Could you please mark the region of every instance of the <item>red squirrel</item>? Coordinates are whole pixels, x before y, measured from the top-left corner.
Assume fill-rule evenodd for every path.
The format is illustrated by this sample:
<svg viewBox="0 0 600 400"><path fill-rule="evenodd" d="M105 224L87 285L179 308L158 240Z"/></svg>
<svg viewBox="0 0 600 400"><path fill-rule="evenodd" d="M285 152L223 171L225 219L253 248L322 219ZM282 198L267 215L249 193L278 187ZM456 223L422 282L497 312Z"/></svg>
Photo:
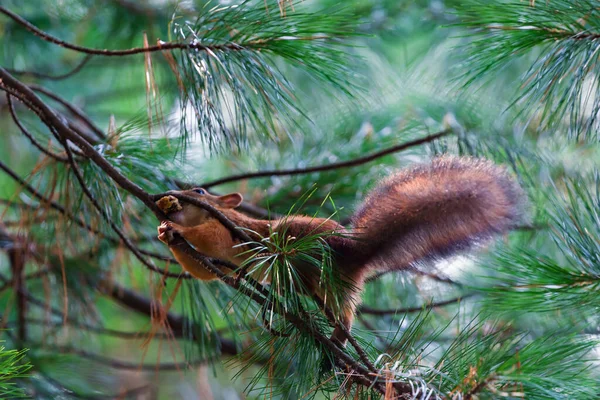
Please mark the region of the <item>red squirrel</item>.
<svg viewBox="0 0 600 400"><path fill-rule="evenodd" d="M310 234L334 234L324 237L332 253L335 271L345 282L339 322L349 331L352 325L357 304L367 277L381 272L403 270L416 263L444 258L465 250L496 235L505 233L524 221L525 195L516 181L505 168L497 166L488 160L465 157L442 156L430 162L394 173L382 181L367 196L352 216L349 229L332 220L295 215L273 220L254 219L234 210L242 203L243 197L238 192L217 197L200 188L177 192L205 201L220 211L235 224L264 238L275 232L298 238ZM200 252L208 256L227 260L239 266L250 256L247 250L224 226L207 211L191 204L179 203L171 195L160 199L157 204L172 221L163 221L158 228L159 239L168 245L176 232ZM217 278L195 260L173 246L169 249L185 270L198 279L211 280ZM328 297L320 283L320 271L298 264L298 273L309 291L323 300ZM346 336L342 328L336 327L332 338L345 345ZM269 277L256 277L261 281Z"/></svg>

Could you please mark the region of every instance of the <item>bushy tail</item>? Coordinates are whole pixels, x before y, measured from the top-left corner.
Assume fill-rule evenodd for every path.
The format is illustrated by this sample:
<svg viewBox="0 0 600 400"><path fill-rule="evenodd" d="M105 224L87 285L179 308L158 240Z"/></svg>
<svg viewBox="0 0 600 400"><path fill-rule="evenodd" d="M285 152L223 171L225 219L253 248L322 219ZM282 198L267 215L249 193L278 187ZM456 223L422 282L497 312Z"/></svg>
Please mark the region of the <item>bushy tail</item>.
<svg viewBox="0 0 600 400"><path fill-rule="evenodd" d="M483 159L444 156L436 159L430 164L422 165L396 173L383 181L369 194L352 218L352 224L360 249L360 265L368 265L368 273L404 269L416 262L446 257L491 237L508 231L524 220L525 195L514 178L503 168Z"/></svg>

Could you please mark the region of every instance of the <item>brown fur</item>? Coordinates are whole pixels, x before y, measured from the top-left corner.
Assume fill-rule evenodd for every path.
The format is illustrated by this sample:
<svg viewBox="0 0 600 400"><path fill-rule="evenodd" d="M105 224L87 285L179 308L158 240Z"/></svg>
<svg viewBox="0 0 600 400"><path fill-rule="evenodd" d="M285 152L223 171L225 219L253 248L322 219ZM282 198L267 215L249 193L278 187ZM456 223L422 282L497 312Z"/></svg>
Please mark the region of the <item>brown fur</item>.
<svg viewBox="0 0 600 400"><path fill-rule="evenodd" d="M399 172L385 179L364 201L352 218L352 224L357 239L362 244L360 257L370 266L357 268L370 272L404 269L416 262L445 257L468 248L472 245L508 231L523 221L524 195L517 183L506 170L484 159L447 157L436 158L431 164L419 166Z"/></svg>
<svg viewBox="0 0 600 400"><path fill-rule="evenodd" d="M257 239L268 237L271 231L295 237L318 233L338 233L346 236L332 235L326 239L334 254L336 266L342 279L351 284L345 295L346 302L340 316L342 324L349 330L352 324L355 309L366 278L371 274L387 270L402 270L417 262L448 256L491 237L508 231L523 220L524 196L514 179L503 169L486 160L469 158L441 157L428 164L401 171L382 181L367 197L352 218L352 230L347 230L334 221L297 215L277 220L256 220L234 210L242 200L239 194L216 196L188 191L180 192L204 200L222 212L234 223L257 233ZM159 228L159 238L168 244L174 231L180 234L203 254L228 260L239 266L244 260L244 247L232 247L238 243L225 227L204 210L189 204L182 204L182 210L173 212L169 216L175 223L165 222ZM216 279L194 260L171 247L171 251L184 268L198 279L207 280ZM298 266L304 282L314 294L323 299L327 297L319 283L320 272L305 266ZM338 327L332 337L345 344L345 335ZM175 210L171 201L162 200L164 204Z"/></svg>

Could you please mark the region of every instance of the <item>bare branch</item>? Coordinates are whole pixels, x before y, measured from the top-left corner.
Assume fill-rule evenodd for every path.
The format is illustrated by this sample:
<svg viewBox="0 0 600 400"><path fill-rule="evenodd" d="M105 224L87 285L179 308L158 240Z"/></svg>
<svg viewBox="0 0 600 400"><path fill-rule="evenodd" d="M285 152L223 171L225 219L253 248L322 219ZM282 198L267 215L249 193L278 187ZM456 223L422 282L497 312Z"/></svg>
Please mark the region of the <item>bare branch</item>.
<svg viewBox="0 0 600 400"><path fill-rule="evenodd" d="M376 280L387 274L402 272L407 272L415 274L415 275L424 276L436 281L453 285L462 288L463 284L454 280L449 277L443 275L432 271L424 271L414 267L410 267L403 270L397 270L391 269L377 273L368 277L366 280L367 282L371 282Z"/></svg>
<svg viewBox="0 0 600 400"><path fill-rule="evenodd" d="M388 309L376 309L363 305L358 308L358 313L365 314L382 316L387 315L397 315L421 311L458 303L467 298L473 297L476 293L470 293L461 296L443 301L437 302L432 302L419 306L406 308Z"/></svg>
<svg viewBox="0 0 600 400"><path fill-rule="evenodd" d="M39 319L27 318L25 323L32 325L50 326L58 328L62 327L67 328L71 327L96 333L102 335L117 337L123 339L130 339L134 340L143 337L148 337L152 334L152 338L167 339L171 338L170 335L159 332L155 333L145 332L130 332L107 328L76 322L70 321L66 324L61 321L50 321ZM10 321L6 324L9 326L14 325L14 321ZM182 337L183 340L188 338Z"/></svg>
<svg viewBox="0 0 600 400"><path fill-rule="evenodd" d="M170 363L144 364L124 361L108 357L69 346L54 346L46 344L29 342L28 345L49 350L63 354L71 354L117 369L145 371L179 371L205 364L210 360L200 360L192 362Z"/></svg>
<svg viewBox="0 0 600 400"><path fill-rule="evenodd" d="M17 116L11 99L11 96L8 92L6 96L9 110L9 111L13 120L17 126L21 131L30 141L35 147L43 153L56 160L60 162L65 162L67 161L66 157L56 154L50 151L40 144L30 132L24 127L20 121Z"/></svg>
<svg viewBox="0 0 600 400"><path fill-rule="evenodd" d="M6 69L12 74L19 75L23 75L30 76L36 78L56 81L66 79L76 74L82 70L86 64L90 61L93 56L91 55L86 55L72 70L62 74L58 75L50 75L43 73L35 71L18 70Z"/></svg>
<svg viewBox="0 0 600 400"><path fill-rule="evenodd" d="M65 395L78 399L89 400L109 400L120 399L137 398L137 396L152 389L152 385L146 385L126 390L123 390L115 394L107 395L89 395L77 393L72 389L68 388L58 381L43 373L36 371L42 375L44 379L61 391Z"/></svg>
<svg viewBox="0 0 600 400"><path fill-rule="evenodd" d="M104 289L104 292L122 305L130 309L147 316L151 318L153 306L151 300L135 292L115 283L111 283L110 289ZM192 340L198 339L193 329L194 323L186 318L172 312L168 312L165 317L167 323L176 338L188 338ZM233 341L219 337L219 342L221 353L233 356L239 353L237 347Z"/></svg>
<svg viewBox="0 0 600 400"><path fill-rule="evenodd" d="M18 238L9 249L8 252L12 274L12 281L14 288L14 294L16 298L17 318L17 338L21 347L27 339L27 326L26 322L27 312L27 303L25 297L24 275L26 252L26 244L23 238Z"/></svg>
<svg viewBox="0 0 600 400"><path fill-rule="evenodd" d="M452 130L448 129L411 141L382 150L366 156L356 158L352 160L312 167L297 169L270 170L258 172L240 174L227 177L205 183L199 186L206 188L210 188L214 186L241 180L277 176L289 176L298 175L316 172L320 172L338 169L353 167L361 165L377 159L384 156L426 143L428 143L452 133Z"/></svg>

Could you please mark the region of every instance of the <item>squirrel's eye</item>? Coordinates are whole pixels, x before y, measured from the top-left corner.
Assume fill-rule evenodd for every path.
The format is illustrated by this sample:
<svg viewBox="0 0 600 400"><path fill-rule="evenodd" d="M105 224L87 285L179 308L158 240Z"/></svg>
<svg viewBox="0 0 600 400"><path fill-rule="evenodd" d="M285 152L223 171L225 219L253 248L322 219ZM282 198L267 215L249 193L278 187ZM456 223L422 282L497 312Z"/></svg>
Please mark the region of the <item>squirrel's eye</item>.
<svg viewBox="0 0 600 400"><path fill-rule="evenodd" d="M194 193L195 192L199 194L202 195L206 194L206 191L204 189L198 188L199 189L194 189Z"/></svg>

